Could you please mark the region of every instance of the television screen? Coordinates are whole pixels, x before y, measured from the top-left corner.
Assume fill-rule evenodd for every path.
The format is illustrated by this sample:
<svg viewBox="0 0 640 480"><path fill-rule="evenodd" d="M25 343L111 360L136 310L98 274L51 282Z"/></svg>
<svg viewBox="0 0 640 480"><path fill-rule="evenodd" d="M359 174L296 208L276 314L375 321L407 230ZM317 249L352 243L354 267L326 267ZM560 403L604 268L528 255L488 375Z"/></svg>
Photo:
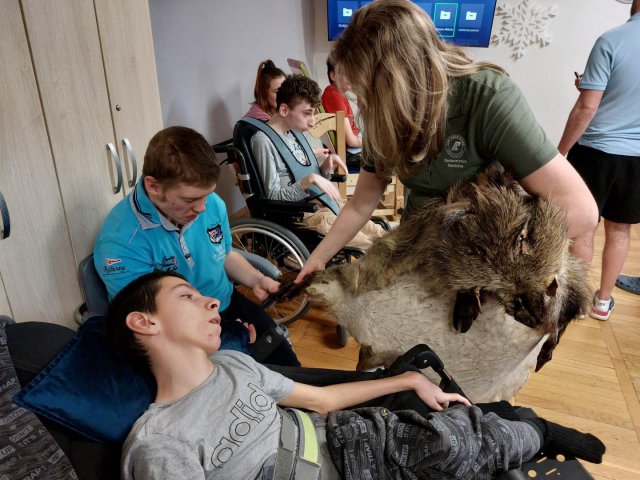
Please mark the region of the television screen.
<svg viewBox="0 0 640 480"><path fill-rule="evenodd" d="M441 38L458 45L465 46L488 47L496 4L496 0L449 0L440 2L434 1L429 2L413 1L430 15ZM327 0L328 36L329 40L336 40L347 26L354 12L359 8L369 4L373 0Z"/></svg>

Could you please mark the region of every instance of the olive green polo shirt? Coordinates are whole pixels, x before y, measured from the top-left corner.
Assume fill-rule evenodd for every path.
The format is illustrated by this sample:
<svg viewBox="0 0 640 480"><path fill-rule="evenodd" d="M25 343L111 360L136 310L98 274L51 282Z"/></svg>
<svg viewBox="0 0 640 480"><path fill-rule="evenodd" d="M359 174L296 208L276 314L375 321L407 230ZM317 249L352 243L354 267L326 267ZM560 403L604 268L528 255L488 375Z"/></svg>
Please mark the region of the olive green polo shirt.
<svg viewBox="0 0 640 480"><path fill-rule="evenodd" d="M403 184L411 190L407 206L408 211L420 205L429 197L442 195L457 181L471 177L494 161L498 161L518 179L525 177L538 169L552 159L558 152L536 120L522 93L512 80L496 71L487 69L466 77L457 78L452 80L444 148L433 161L427 163L411 176L399 176ZM364 169L371 171L368 165Z"/></svg>

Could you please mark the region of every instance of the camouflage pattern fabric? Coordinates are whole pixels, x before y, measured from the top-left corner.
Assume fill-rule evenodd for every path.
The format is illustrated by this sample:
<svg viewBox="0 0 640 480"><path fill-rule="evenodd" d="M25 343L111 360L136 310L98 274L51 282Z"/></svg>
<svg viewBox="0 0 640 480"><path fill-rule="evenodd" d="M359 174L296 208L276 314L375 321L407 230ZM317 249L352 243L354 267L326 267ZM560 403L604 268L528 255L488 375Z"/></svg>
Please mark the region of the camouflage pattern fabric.
<svg viewBox="0 0 640 480"><path fill-rule="evenodd" d="M12 397L21 389L19 384L8 349L5 328L8 324L15 323L8 317L0 315L0 480L25 479L33 480L42 479L78 479L76 474L64 453L34 413L16 405L12 401Z"/></svg>

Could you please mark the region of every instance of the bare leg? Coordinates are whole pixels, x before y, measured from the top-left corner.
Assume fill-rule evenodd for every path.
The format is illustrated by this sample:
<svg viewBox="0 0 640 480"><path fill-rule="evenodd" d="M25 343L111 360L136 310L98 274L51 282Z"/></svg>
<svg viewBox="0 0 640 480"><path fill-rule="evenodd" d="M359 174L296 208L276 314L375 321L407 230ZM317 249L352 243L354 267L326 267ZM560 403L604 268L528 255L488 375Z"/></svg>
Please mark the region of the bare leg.
<svg viewBox="0 0 640 480"><path fill-rule="evenodd" d="M595 235L595 229L591 232L585 233L579 237L573 239L573 243L570 248L570 253L584 262L589 266L591 265L593 254L593 242ZM588 313L581 308L576 318L581 319L585 319ZM541 366L541 365L535 370L537 371Z"/></svg>
<svg viewBox="0 0 640 480"><path fill-rule="evenodd" d="M591 264L593 256L593 241L595 234L595 229L591 232L587 232L573 239L573 243L570 249L570 253L571 253L576 257L584 261L589 265Z"/></svg>
<svg viewBox="0 0 640 480"><path fill-rule="evenodd" d="M604 221L605 229L605 245L603 250L602 263L602 271L601 276L599 298L603 300L610 299L617 277L621 272L629 249L630 233L630 225L610 221L605 219Z"/></svg>

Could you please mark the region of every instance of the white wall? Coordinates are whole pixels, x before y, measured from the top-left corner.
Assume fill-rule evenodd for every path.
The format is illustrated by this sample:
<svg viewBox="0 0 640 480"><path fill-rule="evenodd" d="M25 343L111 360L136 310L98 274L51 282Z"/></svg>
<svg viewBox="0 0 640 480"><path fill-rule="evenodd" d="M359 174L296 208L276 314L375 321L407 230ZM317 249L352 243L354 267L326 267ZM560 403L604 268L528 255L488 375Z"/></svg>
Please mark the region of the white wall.
<svg viewBox="0 0 640 480"><path fill-rule="evenodd" d="M257 68L262 59L271 58L285 73L289 71L286 58L306 60L311 57L313 49L314 15L313 4L307 0L149 0L164 126L183 125L199 131L213 144L231 137L234 124L250 108ZM233 185L234 180L230 169L225 169L216 191L225 200L230 214L245 206L239 191Z"/></svg>
<svg viewBox="0 0 640 480"><path fill-rule="evenodd" d="M558 7L557 16L549 20L547 30L552 36L551 45L544 48L530 46L523 57L516 61L511 58L512 50L505 44L484 48L466 48L467 54L474 59L492 61L506 69L517 84L523 91L539 122L555 143L559 142L569 112L575 103L578 93L574 86L574 71L582 73L592 46L601 33L625 22L629 17L630 7L615 0L531 0L544 8L554 5ZM314 56L311 69L322 86L327 85L325 61L333 43L326 40L326 0L314 0L315 6L316 23ZM498 5L519 5L523 0L498 0ZM492 33L498 32L502 19L495 16Z"/></svg>
<svg viewBox="0 0 640 480"><path fill-rule="evenodd" d="M250 106L256 70L261 59L270 58L287 73L287 57L304 60L322 87L327 85L325 61L333 43L327 41L326 18L326 0L150 0L150 5L162 108L165 126L180 124L192 127L201 132L213 143L230 138L234 124ZM552 37L551 45L544 48L530 46L524 57L516 61L511 58L512 50L505 45L466 49L471 58L493 61L507 69L526 96L538 120L554 142L558 143L568 114L578 94L573 85L575 71L582 72L593 43L602 32L626 21L629 16L629 7L614 0L531 0L543 7L557 5L559 14L548 22L548 31ZM231 214L245 205L237 189L232 187L233 177L227 170L221 178L217 191L226 202ZM498 4L518 5L523 0L498 0ZM502 19L495 17L494 32L498 31Z"/></svg>
<svg viewBox="0 0 640 480"><path fill-rule="evenodd" d="M511 58L512 50L506 45L491 46L486 49L468 48L467 53L473 58L495 62L507 70L516 83L523 91L539 122L550 136L553 142L558 144L569 113L579 93L574 86L574 71L582 73L595 40L605 31L623 23L629 18L630 6L622 4L614 0L535 0L536 3L544 7L555 5L559 8L557 15L548 21L547 31L552 35L551 45L543 48L536 46L529 47L523 57L516 61ZM494 20L493 33L498 32L502 20L497 16ZM518 4L522 0L499 0L498 5L506 3L512 5Z"/></svg>

